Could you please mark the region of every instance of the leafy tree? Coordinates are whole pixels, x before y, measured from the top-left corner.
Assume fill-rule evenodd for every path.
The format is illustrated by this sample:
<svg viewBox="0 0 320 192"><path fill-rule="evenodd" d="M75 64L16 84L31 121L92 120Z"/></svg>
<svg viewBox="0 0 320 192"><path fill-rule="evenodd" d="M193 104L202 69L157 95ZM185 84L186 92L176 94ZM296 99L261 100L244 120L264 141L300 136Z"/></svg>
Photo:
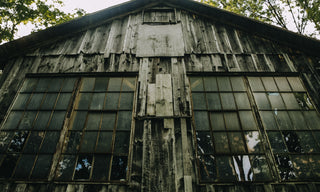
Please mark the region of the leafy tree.
<svg viewBox="0 0 320 192"><path fill-rule="evenodd" d="M73 10L73 13L66 13L60 10L61 6L65 6L61 0L0 0L0 43L4 41L9 41L13 40L17 31L17 26L22 24L26 25L26 24L30 23L34 25L34 31L35 31L65 22L70 20L76 17L84 15L84 10L80 9Z"/></svg>

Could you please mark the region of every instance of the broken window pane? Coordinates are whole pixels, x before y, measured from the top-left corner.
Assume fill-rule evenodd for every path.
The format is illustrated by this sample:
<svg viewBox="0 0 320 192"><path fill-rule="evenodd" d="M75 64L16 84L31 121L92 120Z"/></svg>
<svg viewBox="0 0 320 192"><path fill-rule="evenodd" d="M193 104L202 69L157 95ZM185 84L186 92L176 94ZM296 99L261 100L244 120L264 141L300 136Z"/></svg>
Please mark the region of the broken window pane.
<svg viewBox="0 0 320 192"><path fill-rule="evenodd" d="M294 94L292 93L281 93L282 96L285 104L288 110L289 109L294 109L299 110L300 108L300 107Z"/></svg>
<svg viewBox="0 0 320 192"><path fill-rule="evenodd" d="M8 150L8 152L21 152L24 146L24 142L25 143L29 133L28 131L22 131L18 132L15 132L13 137L10 143Z"/></svg>
<svg viewBox="0 0 320 192"><path fill-rule="evenodd" d="M196 130L210 130L209 123L208 115L207 112L196 111L195 110L194 115Z"/></svg>
<svg viewBox="0 0 320 192"><path fill-rule="evenodd" d="M196 132L197 143L198 153L203 154L209 154L213 153L213 146L212 139L210 133L211 132Z"/></svg>
<svg viewBox="0 0 320 192"><path fill-rule="evenodd" d="M127 164L128 158L125 156L114 156L112 162L111 176L110 179L113 180L125 180L126 178L126 174L128 169Z"/></svg>
<svg viewBox="0 0 320 192"><path fill-rule="evenodd" d="M114 150L115 153L122 153L127 154L129 151L130 132L121 132L117 131L115 139Z"/></svg>
<svg viewBox="0 0 320 192"><path fill-rule="evenodd" d="M305 91L305 90L301 82L299 77L287 77L288 80L290 85L291 85L293 91L303 91L301 92Z"/></svg>
<svg viewBox="0 0 320 192"><path fill-rule="evenodd" d="M204 91L202 78L194 77L190 77L190 82L191 90L194 91ZM213 84L212 84L213 86L215 85Z"/></svg>
<svg viewBox="0 0 320 192"><path fill-rule="evenodd" d="M250 132L246 132L244 133L248 150L249 153L262 153L264 152L260 137L259 132L257 131L254 131Z"/></svg>
<svg viewBox="0 0 320 192"><path fill-rule="evenodd" d="M218 153L228 153L230 152L229 147L227 133L221 132L214 132L213 135L213 139L215 148L215 152Z"/></svg>
<svg viewBox="0 0 320 192"><path fill-rule="evenodd" d="M37 162L36 160L35 166L32 173L31 178L38 179L46 179L48 176L50 171L52 159L52 155L38 155Z"/></svg>
<svg viewBox="0 0 320 192"><path fill-rule="evenodd" d="M229 77L217 77L217 81L219 89L219 91L232 91L231 85L230 82Z"/></svg>
<svg viewBox="0 0 320 192"><path fill-rule="evenodd" d="M218 89L216 77L204 77L205 89L207 91L218 91ZM204 91L202 90L198 90L199 91ZM196 91L196 90L192 90L192 91Z"/></svg>
<svg viewBox="0 0 320 192"><path fill-rule="evenodd" d="M56 172L56 178L59 180L64 181L68 180L67 181L72 179L74 167L76 159L76 157L72 155L64 155L61 159L58 165L58 168Z"/></svg>
<svg viewBox="0 0 320 192"><path fill-rule="evenodd" d="M206 108L206 103L205 94L203 93L192 93L193 104L193 108L196 110L206 109L207 107Z"/></svg>
<svg viewBox="0 0 320 192"><path fill-rule="evenodd" d="M211 121L212 129L214 131L221 130L225 130L225 126L223 113L214 112L209 114L212 116L210 117Z"/></svg>
<svg viewBox="0 0 320 192"><path fill-rule="evenodd" d="M319 152L320 150L318 145L311 132L304 131L302 132L296 132L296 133L298 136L299 140L302 150L301 152L306 153L310 153Z"/></svg>
<svg viewBox="0 0 320 192"><path fill-rule="evenodd" d="M16 169L15 172L14 177L16 178L27 179L29 177L31 170L33 167L34 162L36 157L36 155L22 155L20 159Z"/></svg>
<svg viewBox="0 0 320 192"><path fill-rule="evenodd" d="M302 148L301 147L300 140L296 132L292 131L283 131L282 134L284 138L284 140L289 151L289 152L296 153L294 152L298 153L301 153Z"/></svg>
<svg viewBox="0 0 320 192"><path fill-rule="evenodd" d="M214 156L210 155L203 155L198 157L200 173L202 182L203 181L215 181L217 177L216 168L216 164L214 158Z"/></svg>
<svg viewBox="0 0 320 192"><path fill-rule="evenodd" d="M240 123L241 121L242 129L245 130L257 130L257 125L254 117L252 112L250 111L239 111Z"/></svg>
<svg viewBox="0 0 320 192"><path fill-rule="evenodd" d="M313 176L318 179L320 178L320 155L313 155L311 156L310 156L309 160L311 169L313 173Z"/></svg>
<svg viewBox="0 0 320 192"><path fill-rule="evenodd" d="M272 149L274 153L279 153L288 152L284 144L284 142L282 138L282 134L281 136L280 132L267 132L268 136Z"/></svg>
<svg viewBox="0 0 320 192"><path fill-rule="evenodd" d="M92 155L79 155L77 163L75 168L75 172L74 179L78 180L79 179L89 179L92 167Z"/></svg>
<svg viewBox="0 0 320 192"><path fill-rule="evenodd" d="M306 110L314 109L314 108L310 99L307 94L303 93L294 93L294 94L299 105L301 109Z"/></svg>
<svg viewBox="0 0 320 192"><path fill-rule="evenodd" d="M240 125L238 115L236 112L226 112L225 114L224 112L225 122L227 130L240 130Z"/></svg>
<svg viewBox="0 0 320 192"><path fill-rule="evenodd" d="M272 175L271 177L270 169L267 163L266 158L265 156L256 155L254 156L250 156L250 157L252 164L252 169L254 173L254 180L257 181L268 181L272 180Z"/></svg>
<svg viewBox="0 0 320 192"><path fill-rule="evenodd" d="M233 160L235 171L238 177L238 180L241 181L252 181L253 179L253 173L251 169L251 165L249 159L250 158L246 155L242 156L238 155L240 156L233 156Z"/></svg>
<svg viewBox="0 0 320 192"><path fill-rule="evenodd" d="M293 168L293 164L289 157L290 156L284 155L275 155L275 159L277 164L281 179L282 180L291 180L296 178L296 175Z"/></svg>
<svg viewBox="0 0 320 192"><path fill-rule="evenodd" d="M236 108L234 97L232 93L220 93L221 101L223 110L235 110Z"/></svg>
<svg viewBox="0 0 320 192"><path fill-rule="evenodd" d="M206 96L207 96L208 106L208 110L221 110L221 105L219 93L207 93Z"/></svg>
<svg viewBox="0 0 320 192"><path fill-rule="evenodd" d="M93 169L92 180L108 180L109 175L110 159L111 157L107 155L95 155L94 158L94 165Z"/></svg>
<svg viewBox="0 0 320 192"><path fill-rule="evenodd" d="M243 139L242 134L238 132L232 132L227 134L229 138L231 151L234 153L244 153L246 152L245 147L245 145Z"/></svg>

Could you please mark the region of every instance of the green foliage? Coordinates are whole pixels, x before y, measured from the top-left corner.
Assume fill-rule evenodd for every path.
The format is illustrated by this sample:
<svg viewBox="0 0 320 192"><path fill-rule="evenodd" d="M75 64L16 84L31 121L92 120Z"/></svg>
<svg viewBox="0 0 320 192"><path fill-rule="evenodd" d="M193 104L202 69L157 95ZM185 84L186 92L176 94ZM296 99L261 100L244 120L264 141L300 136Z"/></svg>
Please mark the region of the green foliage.
<svg viewBox="0 0 320 192"><path fill-rule="evenodd" d="M80 9L75 10L74 13L66 13L58 9L64 5L62 1L58 0L0 0L0 43L4 41L9 41L13 40L15 35L17 31L17 26L21 24L27 24L29 23L35 25L34 31L38 31L38 30L59 24L70 20L76 17L84 15L84 10Z"/></svg>

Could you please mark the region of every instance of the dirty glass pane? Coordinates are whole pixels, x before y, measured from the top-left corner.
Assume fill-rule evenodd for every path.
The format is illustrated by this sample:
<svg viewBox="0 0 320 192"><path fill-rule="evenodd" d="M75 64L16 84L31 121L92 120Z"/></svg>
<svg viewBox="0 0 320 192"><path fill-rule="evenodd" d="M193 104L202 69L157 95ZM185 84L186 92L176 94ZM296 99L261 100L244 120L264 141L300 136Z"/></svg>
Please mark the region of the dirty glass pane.
<svg viewBox="0 0 320 192"><path fill-rule="evenodd" d="M280 153L287 152L287 150L284 144L281 133L279 132L270 132L272 131L268 132L267 133L271 146L272 150L275 153Z"/></svg>
<svg viewBox="0 0 320 192"><path fill-rule="evenodd" d="M101 126L101 130L113 130L114 128L114 126L116 118L116 113L103 113L102 121ZM130 119L131 121L131 116Z"/></svg>
<svg viewBox="0 0 320 192"><path fill-rule="evenodd" d="M289 180L294 179L296 178L295 174L296 175L293 168L293 164L289 156L285 155L275 155L275 159L278 166L278 169L280 174L281 180Z"/></svg>
<svg viewBox="0 0 320 192"><path fill-rule="evenodd" d="M29 177L31 169L32 169L36 156L37 155L22 155L22 156L19 161L19 162L15 171L14 177L16 178L27 179Z"/></svg>
<svg viewBox="0 0 320 192"><path fill-rule="evenodd" d="M41 147L40 152L43 153L55 153L57 144L59 140L60 136L60 132L47 132L44 140Z"/></svg>
<svg viewBox="0 0 320 192"><path fill-rule="evenodd" d="M38 83L34 91L37 92L45 92L47 89L50 83L51 79L49 78L43 78L39 79Z"/></svg>
<svg viewBox="0 0 320 192"><path fill-rule="evenodd" d="M206 112L198 111L194 111L194 115L195 123L196 130L210 130L208 117L208 113Z"/></svg>
<svg viewBox="0 0 320 192"><path fill-rule="evenodd" d="M103 109L105 97L105 93L93 93L92 97L92 101L90 107L90 109L95 110L99 110Z"/></svg>
<svg viewBox="0 0 320 192"><path fill-rule="evenodd" d="M208 106L208 110L221 110L221 104L220 100L219 93L207 93L206 96L207 96Z"/></svg>
<svg viewBox="0 0 320 192"><path fill-rule="evenodd" d="M62 86L61 92L72 92L74 88L75 83L77 79L78 78L65 78L63 84L63 88Z"/></svg>
<svg viewBox="0 0 320 192"><path fill-rule="evenodd" d="M277 92L278 90L278 89L273 78L274 77L263 77L261 78L264 85L266 91L273 92Z"/></svg>
<svg viewBox="0 0 320 192"><path fill-rule="evenodd" d="M26 111L24 114L19 126L19 129L22 130L31 130L33 126L33 123L35 119L37 112L33 112L32 110L32 112Z"/></svg>
<svg viewBox="0 0 320 192"><path fill-rule="evenodd" d="M111 178L109 179L114 180L125 180L126 178L126 174L128 169L127 164L128 158L125 156L114 156L112 161Z"/></svg>
<svg viewBox="0 0 320 192"><path fill-rule="evenodd" d="M130 132L121 132L117 131L115 139L114 150L115 153L123 153L127 154L129 151L130 134Z"/></svg>
<svg viewBox="0 0 320 192"><path fill-rule="evenodd" d="M254 117L252 112L250 111L239 111L240 123L241 121L242 129L245 130L257 130L257 125Z"/></svg>
<svg viewBox="0 0 320 192"><path fill-rule="evenodd" d="M107 95L104 109L111 110L117 110L118 108L119 99L120 93L107 93Z"/></svg>
<svg viewBox="0 0 320 192"><path fill-rule="evenodd" d="M24 146L24 142L25 143L28 136L29 131L18 131L20 132L15 132L13 137L8 148L8 152L21 152Z"/></svg>
<svg viewBox="0 0 320 192"><path fill-rule="evenodd" d="M224 113L226 128L228 130L240 130L240 125L238 115L236 112L228 112Z"/></svg>
<svg viewBox="0 0 320 192"><path fill-rule="evenodd" d="M58 168L56 172L56 178L59 180L63 181L67 180L71 180L72 178L74 167L76 159L76 156L70 155L64 155L61 159L58 165Z"/></svg>
<svg viewBox="0 0 320 192"><path fill-rule="evenodd" d="M254 156L250 156L252 167L252 169L254 173L254 180L257 181L268 181L272 180L272 177L270 173L270 169L267 163L266 158L265 156L256 155Z"/></svg>
<svg viewBox="0 0 320 192"><path fill-rule="evenodd" d="M221 101L223 110L235 110L236 108L236 107L233 94L231 93L220 93Z"/></svg>
<svg viewBox="0 0 320 192"><path fill-rule="evenodd" d="M80 132L69 132L69 135L68 144L65 152L68 153L76 153L78 151L81 139L82 133Z"/></svg>
<svg viewBox="0 0 320 192"><path fill-rule="evenodd" d="M96 79L95 77L95 82L94 91L107 91L108 84L109 80L109 78L105 77L97 77Z"/></svg>
<svg viewBox="0 0 320 192"><path fill-rule="evenodd" d="M61 87L63 83L63 79L61 78L51 78L49 84L49 88L48 86L47 92L59 92Z"/></svg>
<svg viewBox="0 0 320 192"><path fill-rule="evenodd" d="M31 97L31 98L28 105L27 109L32 110L38 109L40 107L44 94L42 93L34 93Z"/></svg>
<svg viewBox="0 0 320 192"><path fill-rule="evenodd" d="M292 93L281 93L282 96L285 104L287 108L287 109L291 110L289 109L300 109L300 107L294 94Z"/></svg>
<svg viewBox="0 0 320 192"><path fill-rule="evenodd" d="M86 121L87 113L88 112L78 111L77 111L75 115L76 115L73 121L73 126L72 130L82 130L84 127Z"/></svg>
<svg viewBox="0 0 320 192"><path fill-rule="evenodd" d="M112 140L113 132L100 132L97 145L96 150L96 152L101 153L107 153L105 152L111 153L112 151Z"/></svg>
<svg viewBox="0 0 320 192"><path fill-rule="evenodd" d="M108 91L120 91L121 89L122 78L110 78L109 81Z"/></svg>
<svg viewBox="0 0 320 192"><path fill-rule="evenodd" d="M132 113L131 111L119 111L118 114L117 126L117 130L127 130L127 131L131 130Z"/></svg>
<svg viewBox="0 0 320 192"><path fill-rule="evenodd" d="M306 93L294 93L294 94L299 105L301 109L306 110L314 109L314 108L310 99Z"/></svg>
<svg viewBox="0 0 320 192"><path fill-rule="evenodd" d="M215 148L215 152L218 153L228 153L230 152L229 148L228 141L227 133L223 132L214 132L213 135L213 139Z"/></svg>
<svg viewBox="0 0 320 192"><path fill-rule="evenodd" d="M97 138L98 132L85 132L82 140L81 147L81 148L80 152L86 152L90 153L94 152Z"/></svg>
<svg viewBox="0 0 320 192"><path fill-rule="evenodd" d="M119 109L123 109L132 110L133 107L133 103L134 93L121 93L120 101L120 105Z"/></svg>
<svg viewBox="0 0 320 192"><path fill-rule="evenodd" d="M91 102L92 93L80 93L79 100L80 98L80 100L77 107L75 108L80 109L88 109Z"/></svg>
<svg viewBox="0 0 320 192"><path fill-rule="evenodd" d="M204 77L205 89L207 91L218 91L218 89L216 77ZM199 90L197 91L201 91L203 90ZM191 90L194 91L196 90Z"/></svg>
<svg viewBox="0 0 320 192"><path fill-rule="evenodd" d="M0 153L5 152L8 145L11 141L11 140L13 133L11 132L6 132L0 131ZM0 161L1 163L1 159Z"/></svg>
<svg viewBox="0 0 320 192"><path fill-rule="evenodd" d="M77 163L75 169L75 173L74 178L75 180L80 179L89 179L92 167L92 155L79 155Z"/></svg>
<svg viewBox="0 0 320 192"><path fill-rule="evenodd" d="M11 112L2 128L4 130L9 130L16 129L23 114L23 112L17 111L11 111Z"/></svg>
<svg viewBox="0 0 320 192"><path fill-rule="evenodd" d="M288 111L290 117L292 121L293 128L296 130L308 130L308 128L304 119L303 115L301 111Z"/></svg>
<svg viewBox="0 0 320 192"><path fill-rule="evenodd" d="M232 91L231 85L230 82L229 77L217 77L217 81L219 89L219 91Z"/></svg>
<svg viewBox="0 0 320 192"><path fill-rule="evenodd" d="M306 121L309 127L310 128L314 130L320 130L320 118L319 114L315 111L304 111L303 113Z"/></svg>
<svg viewBox="0 0 320 192"><path fill-rule="evenodd" d="M291 91L291 89L287 80L286 77L276 77L274 78L277 85L279 89L279 91Z"/></svg>
<svg viewBox="0 0 320 192"><path fill-rule="evenodd" d="M190 77L190 81L191 91L204 91L203 83L202 78L196 77ZM214 87L214 83L212 83L213 85Z"/></svg>
<svg viewBox="0 0 320 192"><path fill-rule="evenodd" d="M289 152L296 153L300 153L302 152L302 148L300 142L300 140L296 132L292 131L283 131L282 134L287 147Z"/></svg>
<svg viewBox="0 0 320 192"><path fill-rule="evenodd" d="M252 90L253 91L265 91L264 88L263 84L262 83L260 78L258 77L248 77L249 83Z"/></svg>
<svg viewBox="0 0 320 192"><path fill-rule="evenodd" d="M38 79L36 78L29 78L27 79L26 79L20 91L21 92L32 92L36 85L37 85Z"/></svg>
<svg viewBox="0 0 320 192"><path fill-rule="evenodd" d="M320 178L320 155L313 155L311 156L310 156L309 160L311 169L313 173L313 176L318 179Z"/></svg>
<svg viewBox="0 0 320 192"><path fill-rule="evenodd" d="M93 90L95 83L95 78L82 78L82 82L81 91L87 91L91 92Z"/></svg>
<svg viewBox="0 0 320 192"><path fill-rule="evenodd" d="M285 109L285 105L284 104L281 96L280 93L276 92L272 93L271 92L267 93L267 95L271 104L272 109Z"/></svg>
<svg viewBox="0 0 320 192"><path fill-rule="evenodd" d="M53 114L52 118L49 125L48 130L61 130L64 122L66 112L64 111L55 111Z"/></svg>
<svg viewBox="0 0 320 192"><path fill-rule="evenodd" d="M245 84L244 86L243 78L241 77L230 77L231 82L233 90L234 91L246 91Z"/></svg>
<svg viewBox="0 0 320 192"><path fill-rule="evenodd" d="M41 106L41 109L48 109L46 110L50 109L49 110L53 109L54 105L55 105L58 94L56 93L51 93L49 94L50 93L46 94L46 95L43 102Z"/></svg>
<svg viewBox="0 0 320 192"><path fill-rule="evenodd" d="M34 128L32 129L37 130L45 130L47 128L48 122L51 116L51 111L40 111L34 124Z"/></svg>
<svg viewBox="0 0 320 192"><path fill-rule="evenodd" d="M235 173L232 167L232 161L231 156L216 156L216 162L218 170L218 177L220 181L225 181L223 182L230 181L235 181L236 179Z"/></svg>
<svg viewBox="0 0 320 192"><path fill-rule="evenodd" d="M0 170L0 178L10 178L15 167L19 156L15 154L7 154L3 160L1 165L0 168L1 172Z"/></svg>
<svg viewBox="0 0 320 192"><path fill-rule="evenodd" d="M124 78L123 81L122 87L122 91L134 91L135 89L136 78L134 77L130 78Z"/></svg>
<svg viewBox="0 0 320 192"><path fill-rule="evenodd" d="M196 110L206 109L207 107L206 108L206 103L205 94L203 93L192 93L193 108Z"/></svg>
<svg viewBox="0 0 320 192"><path fill-rule="evenodd" d="M225 125L224 120L223 113L213 112L215 113L210 113L211 117L210 116L212 128L213 131L220 130L225 130Z"/></svg>
<svg viewBox="0 0 320 192"><path fill-rule="evenodd" d="M92 180L108 180L109 175L110 159L112 157L105 155L95 155L94 158L94 165L93 169Z"/></svg>
<svg viewBox="0 0 320 192"><path fill-rule="evenodd" d="M29 137L28 141L24 150L24 153L37 153L44 137L45 137L45 133L43 132L32 132Z"/></svg>
<svg viewBox="0 0 320 192"><path fill-rule="evenodd" d="M210 133L211 132L196 132L197 143L198 153L199 154L209 154L213 153L213 146L212 139Z"/></svg>
<svg viewBox="0 0 320 192"><path fill-rule="evenodd" d="M296 132L296 133L298 136L299 140L302 150L301 152L304 153L309 153L320 152L319 146L318 146L316 141L313 136L311 132L304 131L302 132Z"/></svg>
<svg viewBox="0 0 320 192"><path fill-rule="evenodd" d="M231 152L236 153L244 153L246 152L245 147L245 145L243 139L242 134L238 132L230 132L232 133L228 133L228 136L230 143Z"/></svg>
<svg viewBox="0 0 320 192"><path fill-rule="evenodd" d="M302 180L311 179L313 179L312 169L310 169L310 166L308 156L296 155L292 155L291 157L292 159L295 175L298 178Z"/></svg>
<svg viewBox="0 0 320 192"><path fill-rule="evenodd" d="M60 93L55 109L60 110L67 110L69 103L72 94L70 93Z"/></svg>
<svg viewBox="0 0 320 192"><path fill-rule="evenodd" d="M89 113L88 116L88 118L86 126L86 130L94 130L98 131L99 129L101 118L101 113Z"/></svg>
<svg viewBox="0 0 320 192"><path fill-rule="evenodd" d="M275 111L275 116L277 120L279 127L280 130L292 130L293 128L290 118L287 111Z"/></svg>
<svg viewBox="0 0 320 192"><path fill-rule="evenodd" d="M201 178L202 181L212 181L216 180L217 176L215 159L214 156L208 155L203 155L199 157L198 156L199 166Z"/></svg>
<svg viewBox="0 0 320 192"><path fill-rule="evenodd" d="M260 136L258 131L252 131L250 132L245 132L244 134L247 146L248 152L251 153L262 153L264 152L263 147L263 145L261 141Z"/></svg>
<svg viewBox="0 0 320 192"><path fill-rule="evenodd" d="M233 161L236 174L238 177L238 181L252 181L253 179L253 174L251 170L251 165L249 159L250 158L246 155L242 156L233 156Z"/></svg>
<svg viewBox="0 0 320 192"><path fill-rule="evenodd" d="M26 106L31 94L24 94L20 93L16 99L14 104L12 108L13 109L25 109Z"/></svg>
<svg viewBox="0 0 320 192"><path fill-rule="evenodd" d="M276 130L278 129L277 126L273 113L274 112L268 111L260 111L260 116L261 114L263 124L265 129L268 130Z"/></svg>
<svg viewBox="0 0 320 192"><path fill-rule="evenodd" d="M235 101L236 99L237 106L239 110L246 109L251 109L249 101L247 94L248 93L234 93Z"/></svg>
<svg viewBox="0 0 320 192"><path fill-rule="evenodd" d="M302 82L301 82L299 77L287 77L288 80L290 85L291 85L293 91L305 91L304 86L303 88Z"/></svg>
<svg viewBox="0 0 320 192"><path fill-rule="evenodd" d="M52 155L38 155L37 161L36 161L34 169L32 173L31 178L38 179L45 179L47 178L50 171L52 159Z"/></svg>
<svg viewBox="0 0 320 192"><path fill-rule="evenodd" d="M256 103L258 107L258 109L263 110L267 109L267 110L271 109L271 107L267 98L266 93L253 93Z"/></svg>

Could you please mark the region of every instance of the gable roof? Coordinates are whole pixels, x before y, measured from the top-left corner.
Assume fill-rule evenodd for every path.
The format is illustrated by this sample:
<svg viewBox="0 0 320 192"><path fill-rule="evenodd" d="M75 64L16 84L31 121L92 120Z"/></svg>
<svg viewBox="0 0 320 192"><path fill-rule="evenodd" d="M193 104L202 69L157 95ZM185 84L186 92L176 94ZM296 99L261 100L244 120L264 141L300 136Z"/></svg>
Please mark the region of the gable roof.
<svg viewBox="0 0 320 192"><path fill-rule="evenodd" d="M137 12L149 7L155 6L161 4L183 9L211 20L232 26L255 35L274 41L278 42L289 47L302 51L312 55L318 56L320 52L320 41L315 39L300 35L296 33L271 25L255 20L223 10L201 3L191 0L134 0L105 9L73 20L24 37L7 43L0 46L0 67L3 68L5 64L4 63L10 58L27 52L40 46L45 45L62 38L87 29L110 21L116 18L124 16L134 12Z"/></svg>

